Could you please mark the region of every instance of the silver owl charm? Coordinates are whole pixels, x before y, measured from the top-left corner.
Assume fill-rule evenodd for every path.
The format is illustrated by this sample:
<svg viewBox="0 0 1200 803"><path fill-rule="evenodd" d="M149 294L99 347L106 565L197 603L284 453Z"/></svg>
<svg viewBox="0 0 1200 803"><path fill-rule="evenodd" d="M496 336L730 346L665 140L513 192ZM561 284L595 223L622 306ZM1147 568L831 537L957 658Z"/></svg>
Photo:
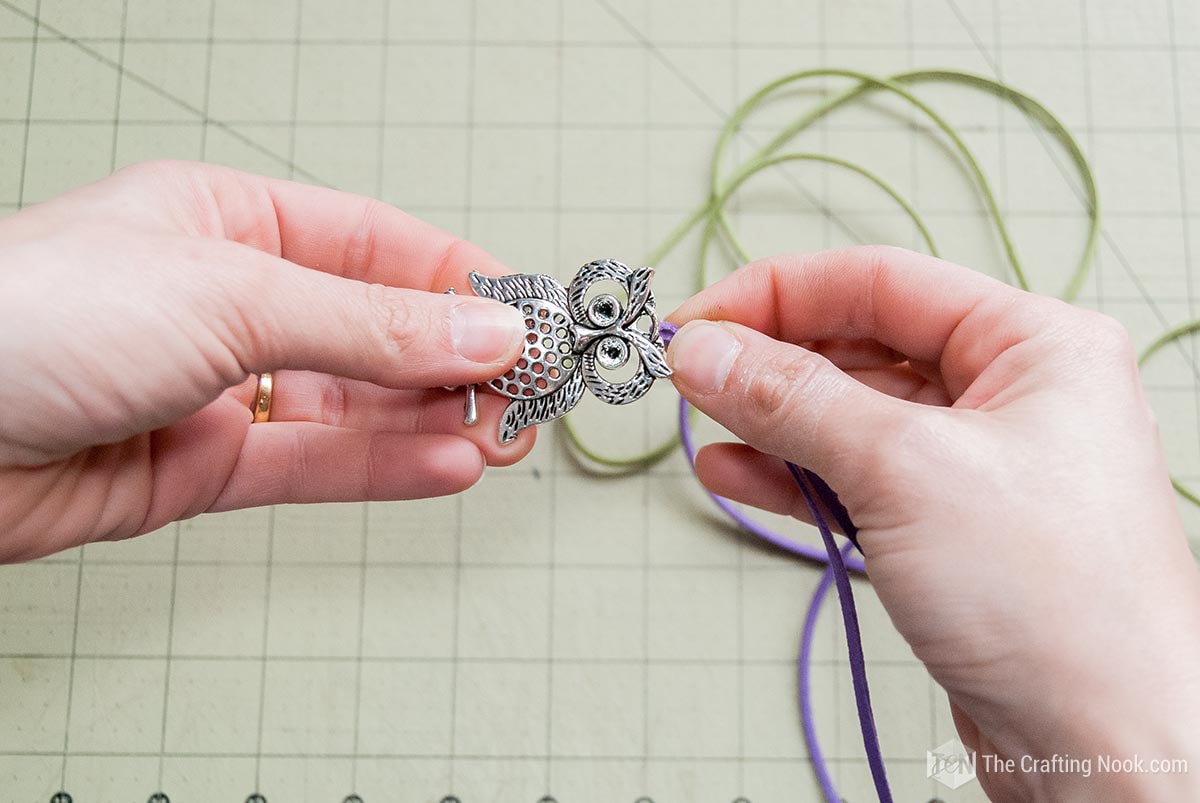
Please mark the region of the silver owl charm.
<svg viewBox="0 0 1200 803"><path fill-rule="evenodd" d="M654 272L647 266L636 270L614 260L606 259L584 264L567 288L548 275L518 274L495 278L472 272L468 278L475 293L515 307L524 315L527 332L523 353L514 368L487 383L485 387L512 400L500 420L499 439L503 444L513 441L521 430L561 417L578 405L585 388L609 404L627 404L647 393L656 378L670 377L650 283ZM610 381L600 371L617 371L633 359L639 360L633 375L622 381ZM588 293L598 282L614 282L624 290L625 301L610 293ZM466 423L475 423L475 386L468 387Z"/></svg>

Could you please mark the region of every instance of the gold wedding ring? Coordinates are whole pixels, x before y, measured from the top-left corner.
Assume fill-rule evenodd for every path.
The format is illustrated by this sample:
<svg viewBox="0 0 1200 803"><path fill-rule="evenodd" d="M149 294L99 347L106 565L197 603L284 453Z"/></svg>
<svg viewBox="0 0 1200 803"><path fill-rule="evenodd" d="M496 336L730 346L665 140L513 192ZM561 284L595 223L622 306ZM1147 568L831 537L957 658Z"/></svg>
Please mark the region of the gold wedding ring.
<svg viewBox="0 0 1200 803"><path fill-rule="evenodd" d="M261 423L268 422L270 417L273 387L273 380L271 372L264 372L259 376L255 400L251 406L253 414L253 423Z"/></svg>

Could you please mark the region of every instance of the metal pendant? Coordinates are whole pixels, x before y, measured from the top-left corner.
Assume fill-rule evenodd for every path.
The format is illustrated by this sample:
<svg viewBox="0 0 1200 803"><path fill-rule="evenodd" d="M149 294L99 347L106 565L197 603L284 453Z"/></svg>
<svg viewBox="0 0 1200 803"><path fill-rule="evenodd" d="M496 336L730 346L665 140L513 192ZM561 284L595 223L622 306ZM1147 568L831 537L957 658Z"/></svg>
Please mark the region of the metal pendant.
<svg viewBox="0 0 1200 803"><path fill-rule="evenodd" d="M468 278L475 293L513 306L523 314L527 331L523 353L514 368L484 386L512 400L500 420L499 442L510 443L526 428L561 417L578 405L585 388L609 404L629 404L645 394L656 379L670 377L650 283L654 272L648 266L634 270L615 260L605 259L584 264L567 288L547 274L518 274L495 278L472 272ZM610 381L601 372L618 370L635 358L639 361L632 376L622 381ZM588 293L598 282L614 282L623 289L624 301L611 293ZM475 424L475 386L468 386L466 423Z"/></svg>

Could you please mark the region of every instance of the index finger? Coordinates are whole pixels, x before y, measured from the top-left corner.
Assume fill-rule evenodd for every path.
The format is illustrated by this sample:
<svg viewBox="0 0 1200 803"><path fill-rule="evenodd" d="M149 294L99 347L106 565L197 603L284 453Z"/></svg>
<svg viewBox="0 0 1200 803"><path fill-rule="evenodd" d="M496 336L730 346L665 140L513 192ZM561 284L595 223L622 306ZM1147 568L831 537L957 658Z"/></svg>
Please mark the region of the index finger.
<svg viewBox="0 0 1200 803"><path fill-rule="evenodd" d="M195 177L207 186L216 204L226 238L267 251L299 265L359 281L437 292L467 286L467 273L473 271L495 276L513 272L483 249L381 201L328 188L250 174L212 165L194 165Z"/></svg>
<svg viewBox="0 0 1200 803"><path fill-rule="evenodd" d="M689 299L668 318L679 326L693 319L729 320L792 343L820 340L874 340L917 361L939 364L948 386L964 389L999 353L1036 333L1036 316L1025 314L1030 307L1046 301L974 271L925 255L893 247L869 246L808 254L779 256L749 264Z"/></svg>

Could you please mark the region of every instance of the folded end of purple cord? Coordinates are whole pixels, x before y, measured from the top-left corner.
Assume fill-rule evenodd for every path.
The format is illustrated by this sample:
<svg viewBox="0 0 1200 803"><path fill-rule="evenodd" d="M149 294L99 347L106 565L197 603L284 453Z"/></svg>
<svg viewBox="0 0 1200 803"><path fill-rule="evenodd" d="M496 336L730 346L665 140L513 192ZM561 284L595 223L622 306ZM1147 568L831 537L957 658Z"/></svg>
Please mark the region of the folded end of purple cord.
<svg viewBox="0 0 1200 803"><path fill-rule="evenodd" d="M669 322L664 321L659 326L659 334L663 341L664 345L669 346L672 339L679 329L679 327Z"/></svg>

